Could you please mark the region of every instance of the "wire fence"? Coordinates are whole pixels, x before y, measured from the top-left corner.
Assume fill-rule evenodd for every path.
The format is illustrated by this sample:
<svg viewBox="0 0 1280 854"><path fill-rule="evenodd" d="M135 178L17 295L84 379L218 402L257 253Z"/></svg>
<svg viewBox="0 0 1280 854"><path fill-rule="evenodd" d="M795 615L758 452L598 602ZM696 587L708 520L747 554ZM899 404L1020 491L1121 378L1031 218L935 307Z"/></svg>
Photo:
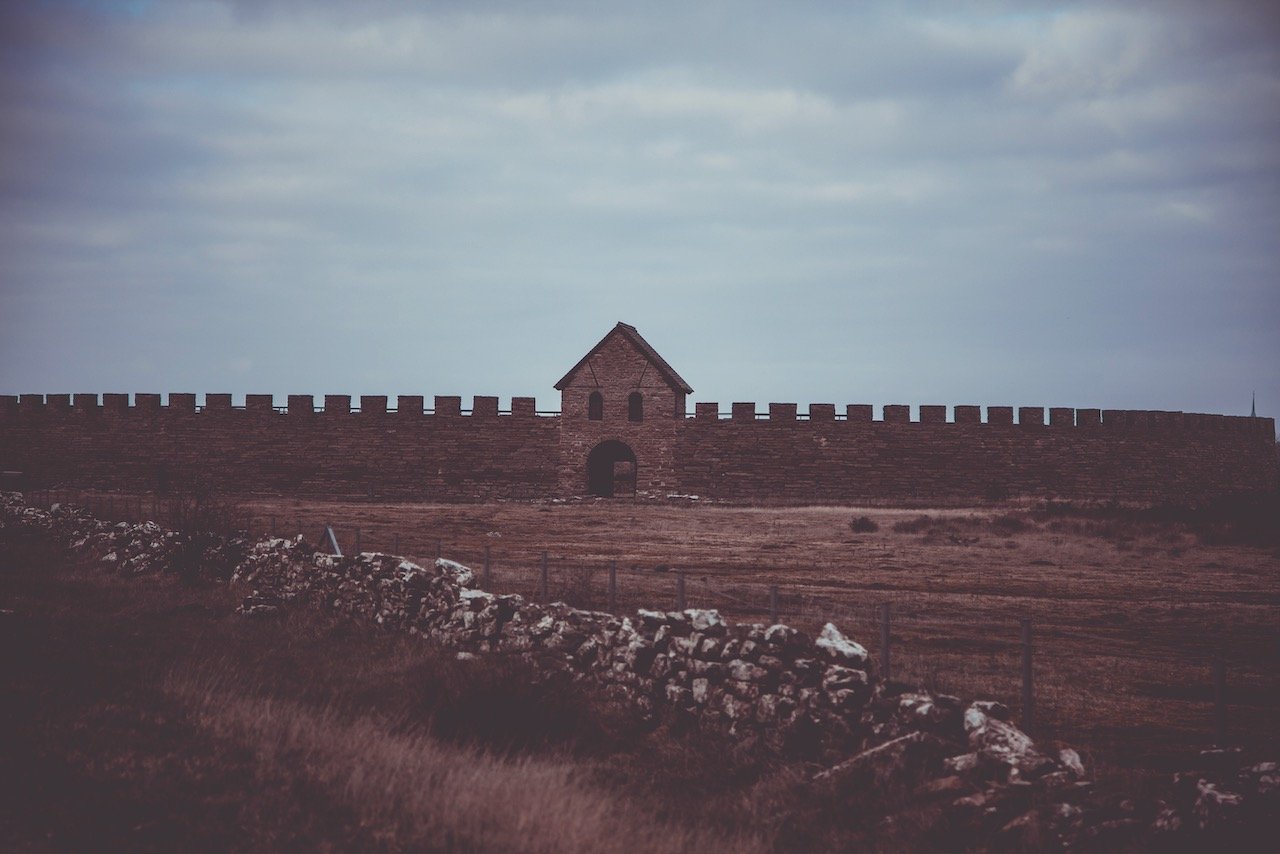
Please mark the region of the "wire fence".
<svg viewBox="0 0 1280 854"><path fill-rule="evenodd" d="M834 580L829 585L794 585L737 578L731 570L630 566L625 559L602 559L554 549L505 548L499 539L479 546L473 538L463 543L431 531L397 531L385 525L333 525L310 510L296 515L237 512L230 522L253 537L303 535L325 546L327 533L343 552L379 551L403 556L423 564L441 556L472 567L482 588L501 594L518 594L534 601L561 601L578 608L624 614L640 609L714 608L733 621L788 624L814 634L829 622L870 650L883 672L892 679L942 693L980 694L1006 702L1027 728L1049 733L1072 730L1069 722L1094 713L1091 704L1109 703L1100 716L1132 715L1135 731L1156 706L1163 708L1167 728L1186 740L1221 745L1245 740L1276 748L1280 725L1280 627L1207 627L1200 637L1143 628L1126 619L1114 626L1089 625L1073 617L1071 605L1049 597L1031 609L1019 598L1020 614L1010 609L1009 597L980 586L971 591L881 589ZM34 503L46 505L61 501L84 506L101 518L173 525L181 515L180 501L156 497L52 489L31 494Z"/></svg>

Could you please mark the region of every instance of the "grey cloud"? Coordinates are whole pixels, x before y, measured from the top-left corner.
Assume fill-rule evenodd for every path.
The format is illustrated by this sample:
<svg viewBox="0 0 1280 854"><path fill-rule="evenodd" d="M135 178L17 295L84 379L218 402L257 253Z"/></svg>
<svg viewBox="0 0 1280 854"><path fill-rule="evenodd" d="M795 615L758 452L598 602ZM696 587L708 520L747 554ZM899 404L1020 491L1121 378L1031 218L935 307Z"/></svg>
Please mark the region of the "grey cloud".
<svg viewBox="0 0 1280 854"><path fill-rule="evenodd" d="M552 406L549 384L617 319L635 323L704 394L715 398L1103 404L1240 411L1240 383L1280 400L1280 345L1276 341L1277 121L1272 105L1280 76L1273 21L1244 7L1113 5L794 5L556 6L278 3L274 4L158 4L116 14L111 7L36 7L6 14L0 180L1 392L144 384L216 390L534 394Z"/></svg>

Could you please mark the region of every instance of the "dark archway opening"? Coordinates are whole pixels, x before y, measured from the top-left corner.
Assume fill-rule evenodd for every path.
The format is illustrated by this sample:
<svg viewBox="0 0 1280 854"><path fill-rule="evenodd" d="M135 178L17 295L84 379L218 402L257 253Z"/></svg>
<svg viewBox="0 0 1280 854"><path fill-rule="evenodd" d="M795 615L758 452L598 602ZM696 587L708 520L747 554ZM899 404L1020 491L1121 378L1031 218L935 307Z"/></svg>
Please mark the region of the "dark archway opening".
<svg viewBox="0 0 1280 854"><path fill-rule="evenodd" d="M631 448L624 443L616 440L608 440L596 446L589 454L587 460L588 494L605 497L630 496L635 495L636 477L636 457Z"/></svg>

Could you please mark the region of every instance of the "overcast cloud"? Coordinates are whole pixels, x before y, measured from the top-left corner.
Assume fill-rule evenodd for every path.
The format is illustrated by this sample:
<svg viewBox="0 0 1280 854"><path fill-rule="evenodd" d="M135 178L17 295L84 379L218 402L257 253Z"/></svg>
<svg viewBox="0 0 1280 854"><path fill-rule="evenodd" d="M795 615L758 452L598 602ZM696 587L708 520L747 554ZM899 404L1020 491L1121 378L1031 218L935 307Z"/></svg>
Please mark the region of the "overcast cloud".
<svg viewBox="0 0 1280 854"><path fill-rule="evenodd" d="M1254 388L1262 415L1280 411L1280 21L1258 4L437 3L297 3L102 2L5 4L0 20L0 393L144 391L537 395L541 409L559 406L552 384L619 319L633 324L687 378L697 400L1046 405L1246 412Z"/></svg>

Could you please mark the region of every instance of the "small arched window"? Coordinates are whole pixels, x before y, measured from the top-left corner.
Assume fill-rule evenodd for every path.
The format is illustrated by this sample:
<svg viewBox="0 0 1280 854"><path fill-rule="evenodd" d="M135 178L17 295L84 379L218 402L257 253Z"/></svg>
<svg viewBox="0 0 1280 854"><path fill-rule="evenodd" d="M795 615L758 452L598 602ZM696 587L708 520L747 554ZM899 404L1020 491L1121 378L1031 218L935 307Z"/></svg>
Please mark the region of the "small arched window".
<svg viewBox="0 0 1280 854"><path fill-rule="evenodd" d="M628 417L631 422L641 422L643 419L643 395L639 392L633 392L629 395L628 404Z"/></svg>
<svg viewBox="0 0 1280 854"><path fill-rule="evenodd" d="M588 401L588 420L599 421L603 419L603 397L600 392L595 391L590 394Z"/></svg>

